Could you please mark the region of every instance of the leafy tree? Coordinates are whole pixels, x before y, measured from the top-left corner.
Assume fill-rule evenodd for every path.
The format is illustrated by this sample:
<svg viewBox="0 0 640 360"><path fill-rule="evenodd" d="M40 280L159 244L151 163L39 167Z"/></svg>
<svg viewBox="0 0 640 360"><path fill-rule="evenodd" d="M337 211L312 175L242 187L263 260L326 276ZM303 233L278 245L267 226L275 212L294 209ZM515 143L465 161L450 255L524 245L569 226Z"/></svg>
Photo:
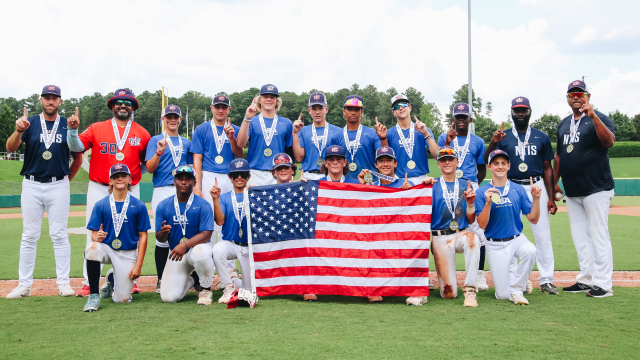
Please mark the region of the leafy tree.
<svg viewBox="0 0 640 360"><path fill-rule="evenodd" d="M498 130L501 127L489 118L483 115L476 115L473 121L475 124L475 135L476 135L483 139L486 144L490 142L494 132Z"/></svg>
<svg viewBox="0 0 640 360"><path fill-rule="evenodd" d="M468 103L468 84L465 84L453 94L453 101L449 107L449 111L446 115L447 122L450 124L451 120L453 116L453 106L457 103ZM482 108L483 100L475 95L475 91L472 90L472 113L474 114L474 118L481 114ZM492 112L492 105L490 108ZM490 112L489 114L486 116L490 116Z"/></svg>
<svg viewBox="0 0 640 360"><path fill-rule="evenodd" d="M15 130L15 122L16 118L11 108L7 104L3 103L0 107L0 152L6 152L6 143L8 139Z"/></svg>
<svg viewBox="0 0 640 360"><path fill-rule="evenodd" d="M640 141L640 114L636 114L632 120L632 122L636 130L636 134L633 136L632 140L635 141Z"/></svg>
<svg viewBox="0 0 640 360"><path fill-rule="evenodd" d="M557 141L557 129L559 124L561 120L560 116L546 113L539 119L533 121L530 125L535 128L547 134L550 139L552 144Z"/></svg>
<svg viewBox="0 0 640 360"><path fill-rule="evenodd" d="M610 112L608 115L612 121L614 125L615 129L615 136L617 141L631 141L636 134L636 129L631 119L627 115L622 113L618 109L614 112Z"/></svg>
<svg viewBox="0 0 640 360"><path fill-rule="evenodd" d="M435 103L424 103L420 109L419 114L416 114L422 122L424 122L426 126L430 128L433 133L436 140L441 134L445 133L442 120L442 115Z"/></svg>
<svg viewBox="0 0 640 360"><path fill-rule="evenodd" d="M27 107L28 113L33 115L37 114L42 113L42 105L40 102L40 98L41 96L37 94L33 94L22 101L25 107Z"/></svg>

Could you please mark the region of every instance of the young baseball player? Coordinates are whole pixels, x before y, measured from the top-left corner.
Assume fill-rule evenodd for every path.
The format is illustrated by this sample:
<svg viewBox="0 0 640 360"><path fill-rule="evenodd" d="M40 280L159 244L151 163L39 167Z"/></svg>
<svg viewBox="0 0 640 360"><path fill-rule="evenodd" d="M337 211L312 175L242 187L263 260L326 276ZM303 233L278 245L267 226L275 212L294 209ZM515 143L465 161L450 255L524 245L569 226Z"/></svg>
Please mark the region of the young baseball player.
<svg viewBox="0 0 640 360"><path fill-rule="evenodd" d="M67 224L70 202L70 181L75 175L81 164L81 154L75 154L70 152L66 139L67 128L66 119L58 114L58 109L62 102L60 88L54 85L47 85L42 90L40 102L44 111L39 115L28 117L27 109L24 107L24 116L16 121L16 131L7 139L6 147L8 152L14 152L24 143L24 161L20 175L24 177L22 184L21 207L23 218L23 230L20 247L19 270L19 285L7 295L6 299L14 299L30 296L36 257L37 243L41 233L41 226L45 210L48 214L49 234L53 243L58 287L60 296L72 296L76 293L71 289L69 277L71 252L67 231ZM73 156L73 163L69 165L69 157Z"/></svg>
<svg viewBox="0 0 640 360"><path fill-rule="evenodd" d="M438 166L441 170L442 174L438 182L430 178L433 185L432 191L433 197L431 219L431 228L432 232L431 247L440 285L440 295L446 299L452 299L457 297L457 287L455 263L456 253L464 253L465 263L464 298L464 307L477 307L476 292L477 292L476 277L480 252L479 240L476 234L468 230L468 224L475 222L475 200L476 196L469 181L456 178L455 173L458 166L457 153L452 147L444 147L438 150L437 156ZM407 299L407 305L420 305L427 300L420 297L411 297Z"/></svg>
<svg viewBox="0 0 640 360"><path fill-rule="evenodd" d="M495 295L497 299L502 300L510 299L515 305L528 305L528 300L522 295L527 286L527 282L535 264L536 248L522 233L523 225L521 219L522 212L532 224L537 224L540 214L540 201L541 189L530 180L531 194L534 201L530 200L527 191L520 185L509 181L507 175L510 168L510 160L508 154L502 150L494 150L488 157L489 168L492 172L492 181L479 188L476 193L475 208L479 225L483 229L486 236L486 252L495 289ZM511 263L513 258L520 260L516 270L510 271Z"/></svg>
<svg viewBox="0 0 640 360"><path fill-rule="evenodd" d="M213 211L205 200L192 193L196 180L195 170L190 166L178 166L174 172L174 183L177 194L164 200L159 204L156 218L156 237L157 241L168 244L171 251L163 275L164 280L160 293L163 302L176 302L181 300L198 280L201 289L197 305L212 305L212 294L211 289L215 269L212 254L211 234L214 228L213 219ZM190 276L195 268L197 279Z"/></svg>
<svg viewBox="0 0 640 360"><path fill-rule="evenodd" d="M315 92L310 95L308 112L312 117L312 122L309 126L304 126L301 116L293 123L293 149L296 161L302 163L301 167L305 172L307 180L317 180L323 177L322 166L328 140L332 136L341 134L341 129L327 122L326 117L328 110L326 98L322 92Z"/></svg>
<svg viewBox="0 0 640 360"><path fill-rule="evenodd" d="M423 179L427 177L429 170L427 154L427 148L431 153L432 157L435 159L437 155L438 147L433 137L431 130L423 123L416 118L415 125L411 120L411 114L412 108L408 99L403 93L395 96L391 99L392 107L392 112L398 123L387 131L387 138L389 146L393 149L397 157L398 165L395 173L400 177L404 177L408 173L408 180L414 183L421 183Z"/></svg>
<svg viewBox="0 0 640 360"><path fill-rule="evenodd" d="M573 241L576 249L581 272L577 275L576 283L562 290L573 293L586 292L589 297L607 297L613 295L612 287L613 261L611 238L608 229L608 215L610 202L614 195L614 182L609 164L608 149L615 144L615 128L611 120L604 114L594 109L590 103L590 94L585 83L578 80L568 85L567 101L572 110L573 114L562 120L558 126L557 135L557 147L554 163L554 177L557 200L561 200L563 193L557 183L561 176L567 199L567 208Z"/></svg>
<svg viewBox="0 0 640 360"><path fill-rule="evenodd" d="M369 184L379 186L408 189L415 185L407 179L409 174L405 173L405 179L400 179L395 173L398 163L396 159L395 154L392 148L388 146L382 146L376 150L375 165L378 171L379 172L373 172L367 169L363 169L359 174L358 179L360 184ZM374 176L378 178L378 180L373 182Z"/></svg>
<svg viewBox="0 0 640 360"><path fill-rule="evenodd" d="M454 105L452 122L451 127L447 133L440 135L437 142L438 146L451 146L456 150L458 157L458 167L456 170L456 177L463 180L471 181L472 188L477 192L478 186L484 179L486 175L486 167L484 158L485 148L484 141L479 137L468 132L469 125L473 120L473 115L468 104L464 103L459 103ZM485 255L484 242L485 237L477 222L470 224L469 230L475 233L481 241L481 249L477 284L478 290L488 290L484 270Z"/></svg>
<svg viewBox="0 0 640 360"><path fill-rule="evenodd" d="M189 150L191 142L187 139L180 136L178 130L180 124L182 120L181 109L175 105L167 105L164 110L163 121L165 125L165 132L151 138L147 146L146 155L146 165L148 173L153 173L153 186L152 209L155 219L157 219L157 209L160 202L167 198L175 196L176 190L172 173L178 166L185 165L193 163L192 155ZM155 261L158 278L156 292L160 295L162 276L167 260L169 252L169 243L156 240L155 253Z"/></svg>
<svg viewBox="0 0 640 360"><path fill-rule="evenodd" d="M86 220L88 225L94 204L108 195L108 188L109 178L107 177L110 167L118 163L125 164L130 169L132 185L131 195L139 199L140 195L139 183L141 178L146 155L146 150L150 137L149 133L140 125L133 121L133 112L139 108L138 102L129 89L117 89L112 98L108 100L107 107L113 112L113 118L108 120L91 124L82 134L78 135L78 129L80 120L78 116L71 116L67 121L70 130L67 134L67 140L71 151L80 152L91 151L89 177L90 181L88 186L86 212ZM76 293L76 296L88 296L90 291L87 279L86 260L83 269L84 287ZM87 247L92 244L91 234L87 234ZM134 283L133 291L138 294L140 290Z"/></svg>
<svg viewBox="0 0 640 360"><path fill-rule="evenodd" d="M120 163L116 163L110 168L109 175L108 196L96 202L92 210L87 229L91 231L92 242L84 252L90 289L90 294L84 306L84 312L93 312L98 310L100 303L100 298L106 298L111 296L114 302L123 303L132 301L132 295L133 281L139 277L145 256L147 244L147 231L151 228L147 209L144 203L130 194L132 181L130 171L127 165ZM112 264L113 268L107 272L105 282L98 292L102 264Z"/></svg>
<svg viewBox="0 0 640 360"><path fill-rule="evenodd" d="M371 170L375 169L375 153L378 148L383 145L388 145L387 138L387 128L376 120L376 128L372 129L361 124L361 119L364 113L364 106L363 99L357 95L350 95L345 98L343 109L343 115L346 120L346 124L341 133L334 135L330 138L329 145L338 145L346 149L348 153L347 160L349 163L349 173L346 175L357 180L359 174L363 169L367 169Z"/></svg>
<svg viewBox="0 0 640 360"><path fill-rule="evenodd" d="M531 224L536 243L536 259L539 272L540 291L550 294L558 294L558 290L553 284L554 259L551 238L549 214L555 214L557 210L553 197L549 197L548 194L553 194L553 170L551 164L554 155L549 137L543 132L529 126L529 121L532 113L529 101L526 97L518 97L512 100L511 110L514 127L505 133L502 128L494 133L492 139L485 153L485 160L487 160L490 153L497 148L507 152L510 158L516 160L517 165L512 166L508 173L509 181L523 186L532 200L529 178L533 178L534 184L541 188L540 218L536 224Z"/></svg>
<svg viewBox="0 0 640 360"><path fill-rule="evenodd" d="M326 176L318 179L322 181L343 182L346 183L361 184L359 181L350 177L346 176L349 171L344 148L337 145L331 145L326 151L323 165L321 169Z"/></svg>
<svg viewBox="0 0 640 360"><path fill-rule="evenodd" d="M280 153L286 153L293 157L292 121L286 118L277 116L276 112L282 107L282 101L279 95L277 87L271 84L262 86L260 93L246 111L243 123L237 137L238 146L242 148L249 142L247 157L251 170L252 175L250 185L267 185L277 183L270 172L274 155ZM256 115L259 111L261 115Z"/></svg>

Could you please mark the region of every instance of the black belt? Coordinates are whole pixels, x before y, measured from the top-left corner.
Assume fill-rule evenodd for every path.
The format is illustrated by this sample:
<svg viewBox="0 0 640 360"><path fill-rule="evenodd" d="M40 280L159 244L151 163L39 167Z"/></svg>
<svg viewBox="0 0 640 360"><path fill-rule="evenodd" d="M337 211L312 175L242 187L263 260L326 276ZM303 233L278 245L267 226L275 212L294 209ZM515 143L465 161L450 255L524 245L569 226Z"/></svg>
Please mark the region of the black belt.
<svg viewBox="0 0 640 360"><path fill-rule="evenodd" d="M521 235L522 234L519 234L517 235L505 238L499 239L487 238L488 241L497 242L505 242L510 241Z"/></svg>
<svg viewBox="0 0 640 360"><path fill-rule="evenodd" d="M508 179L511 181L517 184L522 185L530 185L530 180L528 179L521 179L523 180L515 179ZM541 176L537 176L532 179L534 184L541 180L542 180L542 178Z"/></svg>
<svg viewBox="0 0 640 360"><path fill-rule="evenodd" d="M324 176L324 173L319 170L311 170L313 171L308 171L308 173L319 174L323 174Z"/></svg>
<svg viewBox="0 0 640 360"><path fill-rule="evenodd" d="M30 175L26 174L24 176L26 180L34 181L42 183L48 183L57 181L62 180L64 179L66 175L64 175L60 177L37 177Z"/></svg>
<svg viewBox="0 0 640 360"><path fill-rule="evenodd" d="M239 246L244 247L248 247L248 243L242 243L235 241L232 240L231 242Z"/></svg>
<svg viewBox="0 0 640 360"><path fill-rule="evenodd" d="M431 232L433 236L441 236L454 234L458 232L466 230L466 228L464 229L454 230L448 229L436 230L432 230Z"/></svg>

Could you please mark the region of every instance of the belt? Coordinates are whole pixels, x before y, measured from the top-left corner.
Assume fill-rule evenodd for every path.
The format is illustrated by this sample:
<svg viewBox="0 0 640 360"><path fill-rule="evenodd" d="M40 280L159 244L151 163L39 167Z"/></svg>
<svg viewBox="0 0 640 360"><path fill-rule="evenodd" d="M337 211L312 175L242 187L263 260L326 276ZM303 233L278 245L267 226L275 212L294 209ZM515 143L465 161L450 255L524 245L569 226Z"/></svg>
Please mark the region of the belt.
<svg viewBox="0 0 640 360"><path fill-rule="evenodd" d="M466 229L453 230L449 229L437 230L432 230L431 232L433 236L441 236L454 234L460 231L463 231L467 229L465 228Z"/></svg>
<svg viewBox="0 0 640 360"><path fill-rule="evenodd" d="M319 174L325 174L319 170L311 170L313 171L308 171L308 173Z"/></svg>
<svg viewBox="0 0 640 360"><path fill-rule="evenodd" d="M510 181L520 185L530 185L530 180L528 179L520 179L522 180L516 179L510 179ZM532 178L532 180L534 184L541 180L542 180L542 178L541 176L537 176Z"/></svg>
<svg viewBox="0 0 640 360"><path fill-rule="evenodd" d="M231 240L231 242L239 246L244 247L248 247L248 243L242 243L235 241Z"/></svg>
<svg viewBox="0 0 640 360"><path fill-rule="evenodd" d="M505 238L500 239L488 238L489 237L485 238L489 241L496 242L505 242L510 241L521 235L522 234L519 234L517 235Z"/></svg>
<svg viewBox="0 0 640 360"><path fill-rule="evenodd" d="M23 177L27 180L34 181L42 183L47 183L54 182L59 180L63 180L65 177L65 175L57 177L36 177L27 174Z"/></svg>

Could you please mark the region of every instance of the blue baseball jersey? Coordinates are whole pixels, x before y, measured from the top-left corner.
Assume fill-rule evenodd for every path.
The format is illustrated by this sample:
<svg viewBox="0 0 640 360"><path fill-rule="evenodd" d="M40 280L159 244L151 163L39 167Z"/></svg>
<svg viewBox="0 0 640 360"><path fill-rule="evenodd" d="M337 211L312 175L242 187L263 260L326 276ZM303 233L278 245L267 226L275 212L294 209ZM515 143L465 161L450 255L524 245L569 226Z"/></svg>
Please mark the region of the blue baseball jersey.
<svg viewBox="0 0 640 360"><path fill-rule="evenodd" d="M243 205L244 197L244 193L235 193L235 191L231 191L221 195L220 196L219 200L222 211L225 216L225 221L222 227L222 239L229 241L234 241L247 244L247 227L246 216L242 219L242 223L240 225L235 216L231 196L236 196L239 214L241 214L241 208ZM243 232L242 237L239 236L239 231L241 225ZM257 221L257 216L253 221Z"/></svg>
<svg viewBox="0 0 640 360"><path fill-rule="evenodd" d="M368 169L376 172L375 161L375 151L381 146L381 142L375 130L369 127L363 126L359 145L354 160L345 143L343 132L341 128L338 134L333 134L327 146L334 145L342 146L345 150L348 162L355 162L357 166L357 171L349 171L348 176L357 180L357 178L362 169ZM357 135L357 130L348 131L349 142L354 142Z"/></svg>
<svg viewBox="0 0 640 360"><path fill-rule="evenodd" d="M522 232L523 226L521 218L521 213L525 215L530 214L532 207L532 202L523 186L510 182L510 188L506 197L501 196L501 200L498 204L494 203L491 204L490 218L485 231L485 236L488 238L501 239L518 235ZM480 215L486 203L485 192L492 187L489 182L476 191L476 198L475 203L476 215ZM504 187L496 187L502 195Z"/></svg>
<svg viewBox="0 0 640 360"><path fill-rule="evenodd" d="M153 173L153 187L160 187L174 184L174 178L171 172L176 168L170 148L168 145L160 160L158 167ZM192 142L185 138L182 138L182 146L183 148L179 166L190 164L193 164L193 159L192 155L189 151ZM145 161L149 161L156 154L157 148L157 143L165 137L162 133L151 138L147 146ZM179 140L178 136L174 137L167 136L167 138L176 148L179 144Z"/></svg>
<svg viewBox="0 0 640 360"><path fill-rule="evenodd" d="M511 167L508 173L508 178L520 180L527 179L530 177L543 176L543 162L554 160L554 154L550 140L547 134L537 129L531 128L530 136L524 152L525 157L524 162L527 166L527 170L524 172L520 171L518 167L522 162L518 141L515 137L510 129L505 132L505 138L496 144L497 149L501 149L507 153L510 159ZM524 141L527 132L523 133L518 133L520 141Z"/></svg>
<svg viewBox="0 0 640 360"><path fill-rule="evenodd" d="M57 177L62 178L66 175L70 175L69 162L70 155L73 154L69 149L67 142L67 119L61 116L59 123L53 142L48 150L52 155L51 159L47 160L43 159L43 153L47 150L44 143L44 136L42 132L39 115L27 118L31 125L22 133L21 140L25 145L24 150L24 161L20 175L31 175L35 177ZM54 125L54 121L46 121L47 130L50 132Z"/></svg>
<svg viewBox="0 0 640 360"><path fill-rule="evenodd" d="M155 222L156 232L160 232L164 221L172 227L168 240L170 249L173 250L180 242L183 237L189 239L201 232L206 231L214 231L214 225L213 212L209 203L201 197L194 195L193 201L189 209L186 214L186 228L185 235L183 235L179 216L185 216L184 214L186 203L179 203L179 206L181 215L176 214L174 204L174 195L160 202L157 208Z"/></svg>
<svg viewBox="0 0 640 360"><path fill-rule="evenodd" d="M119 234L117 237L122 243L121 247L113 250L132 250L137 248L139 239L139 232L147 232L151 227L148 212L145 203L131 195L130 200L126 213L124 221ZM107 235L101 243L111 246L114 239L116 239L115 230L110 207L109 195L94 204L91 216L87 225L87 229L98 231L103 224L103 231L107 232ZM125 202L115 201L116 210L120 213Z"/></svg>
<svg viewBox="0 0 640 360"><path fill-rule="evenodd" d="M404 183L404 178L399 178L389 184L383 184L379 181L375 181L371 183L372 185L379 186L397 188L402 188L402 187ZM414 186L413 182L411 181L407 181L412 185L410 186Z"/></svg>
<svg viewBox="0 0 640 360"><path fill-rule="evenodd" d="M298 134L300 146L305 149L305 157L301 164L301 168L306 171L320 170L317 164L317 159L324 159L326 150L329 145L330 138L336 134L342 134L342 129L327 122L326 123L325 127L317 127L316 132L318 139L318 143L321 147L321 138L324 134L327 128L329 129L326 145L320 154L312 139L313 137L311 125L307 125L300 130Z"/></svg>
<svg viewBox="0 0 640 360"><path fill-rule="evenodd" d="M410 158L402 143L396 126L393 126L387 130L387 138L389 146L393 149L398 163L396 170L396 176L403 178L407 172L409 177L415 177L425 175L429 173L429 167L427 154L428 144L423 134L415 131L414 138L414 144L412 157ZM407 142L409 140L410 128L401 130ZM408 169L407 164L412 159L416 164L415 169ZM429 128L428 130L433 137L433 134Z"/></svg>
<svg viewBox="0 0 640 360"><path fill-rule="evenodd" d="M459 188L457 196L458 200L454 212L456 217L453 217L446 204L443 194L442 181L438 181L433 185L432 190L433 195L432 200L431 227L432 230L440 230L449 229L450 221L455 220L458 224L458 228L461 230L467 228L469 224L466 217L466 211L467 205L464 193L467 188L468 180L459 179ZM449 193L454 191L455 182L445 182ZM453 201L449 203L453 206Z"/></svg>
<svg viewBox="0 0 640 360"><path fill-rule="evenodd" d="M356 184L360 184L358 180L356 179L350 178L352 177L345 176L344 181L342 182L347 183ZM319 179L317 180L321 181L327 181L327 176L326 176Z"/></svg>
<svg viewBox="0 0 640 360"><path fill-rule="evenodd" d="M217 150L211 124L212 120L198 126L193 134L191 143L190 152L194 154L199 154L203 155L202 166L202 170L205 171L225 174L229 173L230 162L236 158L231 149L230 141L227 137L223 146L221 155L224 161L220 164L215 163L215 158L220 155ZM223 130L224 126L215 126L219 135L224 134ZM240 129L238 126L231 124L235 131L235 136L236 140Z"/></svg>
<svg viewBox="0 0 640 360"><path fill-rule="evenodd" d="M461 167L460 167L464 174L462 178L468 180L478 183L477 172L477 164L485 164L484 158L485 148L484 141L479 137L470 133L471 138L468 151L468 152ZM437 144L440 148L445 145L446 137L446 133L439 136ZM464 146L467 137L457 136L458 141L458 145L460 149ZM453 142L449 145L453 147ZM460 153L459 149L456 149L458 153Z"/></svg>
<svg viewBox="0 0 640 360"><path fill-rule="evenodd" d="M293 128L291 120L278 115L278 124L277 122L275 133L269 146L272 154L268 157L264 155L264 151L267 147L258 116L255 115L249 125L248 135L249 137L249 148L247 154L247 159L250 169L271 171L272 167L273 157L279 153L285 153L285 148L293 146L292 130ZM273 118L266 118L265 116L264 121L267 132L273 123ZM229 167L227 165L227 173Z"/></svg>

